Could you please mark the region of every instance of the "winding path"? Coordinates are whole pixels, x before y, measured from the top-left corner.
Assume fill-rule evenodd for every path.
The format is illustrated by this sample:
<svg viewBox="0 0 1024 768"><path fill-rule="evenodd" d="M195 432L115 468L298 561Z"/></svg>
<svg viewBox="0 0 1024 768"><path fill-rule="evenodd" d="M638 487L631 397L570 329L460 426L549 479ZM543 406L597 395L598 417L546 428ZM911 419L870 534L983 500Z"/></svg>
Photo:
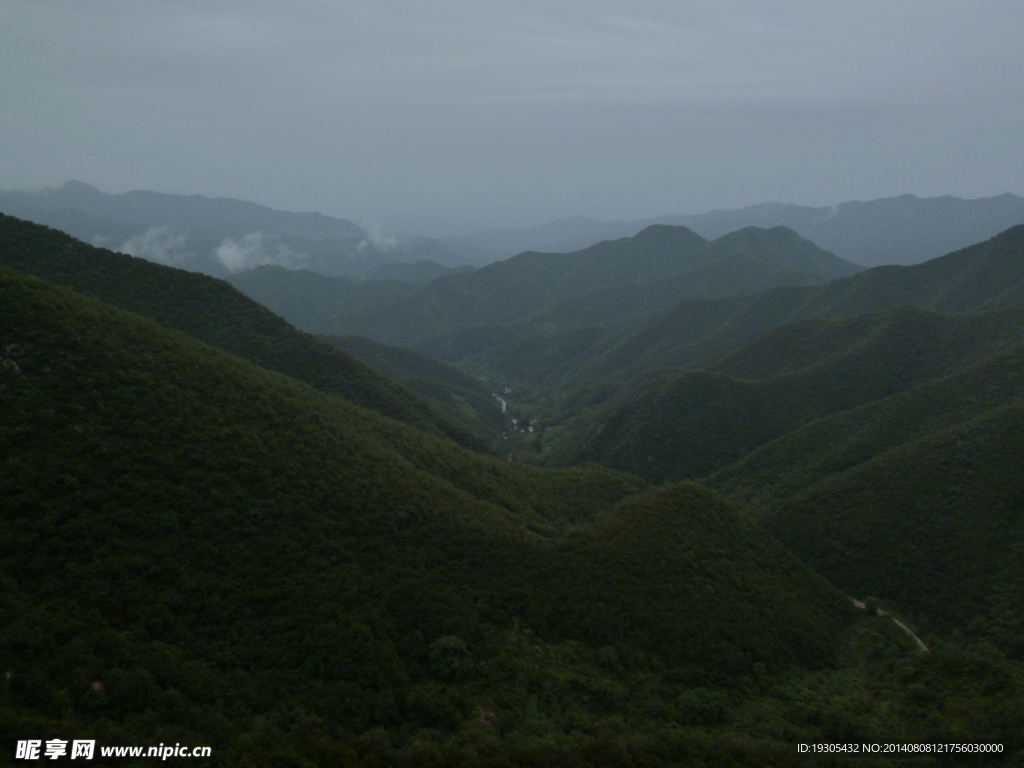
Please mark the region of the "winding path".
<svg viewBox="0 0 1024 768"><path fill-rule="evenodd" d="M930 653L929 649L923 641L905 624L878 606L876 609L876 615L883 616L889 616L892 622L905 632L916 643L920 650L926 653ZM858 608L862 610L867 610L866 602L850 598L851 602Z"/></svg>

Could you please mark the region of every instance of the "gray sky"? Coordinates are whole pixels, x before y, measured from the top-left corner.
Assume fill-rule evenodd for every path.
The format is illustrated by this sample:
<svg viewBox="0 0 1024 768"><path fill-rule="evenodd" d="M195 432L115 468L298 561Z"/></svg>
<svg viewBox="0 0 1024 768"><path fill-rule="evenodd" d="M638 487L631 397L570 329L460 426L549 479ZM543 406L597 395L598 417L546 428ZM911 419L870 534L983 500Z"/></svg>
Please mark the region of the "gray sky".
<svg viewBox="0 0 1024 768"><path fill-rule="evenodd" d="M977 196L1024 191L1024 1L1008 0L503 0L0 0L0 189L42 187L76 178L113 193L136 189L233 196L288 210L311 210L420 231L538 223L568 215L634 218L774 201L819 205L900 194Z"/></svg>

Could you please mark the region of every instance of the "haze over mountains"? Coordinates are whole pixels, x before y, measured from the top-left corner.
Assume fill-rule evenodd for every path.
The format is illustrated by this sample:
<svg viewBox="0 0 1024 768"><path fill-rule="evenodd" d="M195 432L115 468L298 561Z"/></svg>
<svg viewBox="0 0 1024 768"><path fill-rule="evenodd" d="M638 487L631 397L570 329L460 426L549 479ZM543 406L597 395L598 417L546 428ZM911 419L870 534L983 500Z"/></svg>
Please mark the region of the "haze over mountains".
<svg viewBox="0 0 1024 768"><path fill-rule="evenodd" d="M448 241L455 247L487 246L510 255L526 250L557 252L577 250L598 241L632 236L651 224L685 225L709 240L748 226L767 228L785 226L849 261L866 266L919 263L990 237L1014 225L1024 223L1024 199L1009 193L993 197L967 200L949 196L923 198L909 195L866 201L850 201L827 207L813 207L768 202L733 210L719 210L693 215L670 215L641 220L603 222L581 217L552 222L538 227L487 231Z"/></svg>
<svg viewBox="0 0 1024 768"><path fill-rule="evenodd" d="M266 264L278 264L293 268L306 267L324 274L360 276L384 264L427 261L456 267L466 259L435 241L419 237L398 237L367 229L347 220L314 213L289 213L234 199L165 194L142 190L109 195L81 182L71 181L58 188L34 192L0 192L0 212L60 228L88 242L178 267L220 276Z"/></svg>
<svg viewBox="0 0 1024 768"><path fill-rule="evenodd" d="M289 213L238 200L137 191L108 195L83 182L70 181L58 188L32 192L0 191L0 212L57 227L86 241L183 268L221 276L266 264L308 269L333 276L411 279L414 283L441 274L444 268L482 265L527 251L573 252L603 241L631 237L653 224L685 226L709 240L746 227L770 228L783 225L848 261L865 266L918 263L987 238L1024 221L1024 199L1011 194L968 200L950 196L923 198L910 195L866 201L850 201L824 207L770 203L690 215L677 214L632 221L599 221L579 216L534 227L499 229L441 238L387 234L372 226L368 229L347 220L314 213ZM417 271L384 266L425 262Z"/></svg>
<svg viewBox="0 0 1024 768"><path fill-rule="evenodd" d="M497 325L518 324L552 334L587 325L629 322L690 295L717 297L748 293L772 286L821 284L861 270L782 227L764 231L752 227L708 242L685 227L653 225L632 238L604 242L570 254L523 253L472 272L445 276L417 289L372 281L358 285L339 279L326 281L305 273L266 267L231 277L236 287L309 331L324 334L357 333L386 342L413 345L437 345L442 337Z"/></svg>

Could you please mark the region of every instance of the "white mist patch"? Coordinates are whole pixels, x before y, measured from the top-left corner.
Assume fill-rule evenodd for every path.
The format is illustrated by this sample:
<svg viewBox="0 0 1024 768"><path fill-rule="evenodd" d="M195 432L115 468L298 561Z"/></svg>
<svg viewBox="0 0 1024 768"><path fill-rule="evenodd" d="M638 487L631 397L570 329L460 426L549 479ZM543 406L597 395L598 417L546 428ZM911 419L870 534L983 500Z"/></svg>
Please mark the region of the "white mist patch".
<svg viewBox="0 0 1024 768"><path fill-rule="evenodd" d="M183 250L186 238L186 233L175 233L167 226L160 227L152 227L141 234L133 236L124 242L117 250L124 253L151 261L171 265L181 262L193 255Z"/></svg>
<svg viewBox="0 0 1024 768"><path fill-rule="evenodd" d="M281 266L290 269L297 269L304 265L308 259L307 254L294 251L283 243L266 237L260 232L251 232L238 239L225 238L214 252L214 257L230 272L234 273L269 264Z"/></svg>
<svg viewBox="0 0 1024 768"><path fill-rule="evenodd" d="M390 252L398 250L399 246L398 238L394 235L385 234L381 227L376 224L370 223L362 226L366 231L366 236L357 243L356 247L357 251L362 252L371 247L379 251L386 252Z"/></svg>

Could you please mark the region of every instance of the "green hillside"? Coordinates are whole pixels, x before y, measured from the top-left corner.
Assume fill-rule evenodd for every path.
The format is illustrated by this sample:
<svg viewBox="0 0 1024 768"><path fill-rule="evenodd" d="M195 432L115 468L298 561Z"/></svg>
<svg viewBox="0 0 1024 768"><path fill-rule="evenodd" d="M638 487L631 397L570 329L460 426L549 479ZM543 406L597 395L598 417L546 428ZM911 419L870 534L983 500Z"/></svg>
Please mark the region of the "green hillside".
<svg viewBox="0 0 1024 768"><path fill-rule="evenodd" d="M702 369L664 373L606 395L607 406L582 414L547 438L547 462L552 465L591 462L636 473L654 482L700 477L727 496L745 504L790 550L849 594L888 599L928 637L957 635L990 643L1016 661L1024 660L1024 625L1016 608L1024 596L1024 498L1021 494L1024 381L1024 307L946 316L908 306L833 320L815 319L784 324L735 351L713 358Z"/></svg>
<svg viewBox="0 0 1024 768"><path fill-rule="evenodd" d="M223 281L90 246L61 232L0 214L0 266L10 267L100 299L221 348L271 370L277 370L327 392L428 431L446 435L472 447L484 447L480 440L446 419L418 395L380 375L367 366L310 335L300 332Z"/></svg>
<svg viewBox="0 0 1024 768"><path fill-rule="evenodd" d="M925 628L985 638L1019 660L1024 649L1024 629L1011 605L1019 604L1023 575L1019 554L1024 538L1024 498L1020 496L1022 404L1024 400L1024 344L898 394L814 421L779 438L712 476L708 482L729 495L744 501L787 546L846 590L895 600Z"/></svg>
<svg viewBox="0 0 1024 768"><path fill-rule="evenodd" d="M1016 346L973 365L966 366L947 376L931 380L898 394L809 423L752 452L741 461L716 473L711 479L716 487L728 489L730 495L758 505L768 505L799 492L829 476L846 471L889 450L933 434L939 433L1015 403L1024 397L1024 344L1018 342Z"/></svg>
<svg viewBox="0 0 1024 768"><path fill-rule="evenodd" d="M590 461L640 475L654 482L702 477L738 460L751 451L811 421L873 401L877 401L964 368L1024 341L1024 309L993 313L948 317L908 307L838 320L811 320L785 324L699 370L663 374L612 395L604 407L570 424L561 438L552 442L550 463L560 465Z"/></svg>
<svg viewBox="0 0 1024 768"><path fill-rule="evenodd" d="M849 600L799 562L729 501L692 483L652 491L638 478L594 467L552 472L481 456L112 306L0 268L0 444L18 446L0 459L0 729L8 746L27 734L96 739L102 744L214 744L214 765L754 766L855 764L831 758L809 763L793 750L793 743L843 740L994 741L1018 752L1024 683L1019 667L979 646L940 645L923 655L887 619L854 616Z"/></svg>
<svg viewBox="0 0 1024 768"><path fill-rule="evenodd" d="M892 600L916 619L928 631L952 631L989 640L1013 659L1024 660L1024 620L1019 609L1024 601L1024 488L1019 480L1024 473L1024 406L1019 403L990 411L948 429L931 433L879 453L844 471L824 477L765 509L765 524L796 553L845 590Z"/></svg>
<svg viewBox="0 0 1024 768"><path fill-rule="evenodd" d="M442 412L449 421L462 427L466 432L478 435L483 440L493 439L510 426L509 416L503 414L499 401L487 386L461 370L412 349L381 344L359 336L334 337L325 336L324 341L368 365L377 371L417 392Z"/></svg>
<svg viewBox="0 0 1024 768"><path fill-rule="evenodd" d="M609 706L630 710L627 678L608 687L596 671L606 645L643 678L668 665L694 685L749 673L755 663L774 670L829 663L850 616L847 602L718 497L704 489L685 487L630 501L644 486L637 479L599 469L548 472L487 459L85 297L4 270L0 291L2 442L20 448L2 462L3 661L12 676L5 686L7 735L52 728L130 743L139 739L229 743L239 754L264 747L272 734L317 733L318 749L337 749L376 728L393 728L404 745L423 727L449 734L471 726L483 706L514 727L521 685L550 718L595 718ZM568 676L532 693L532 678L517 677L516 633L528 627ZM587 692L571 712L561 707L572 690ZM658 698L650 679L636 696ZM626 620L608 622L609 610Z"/></svg>

